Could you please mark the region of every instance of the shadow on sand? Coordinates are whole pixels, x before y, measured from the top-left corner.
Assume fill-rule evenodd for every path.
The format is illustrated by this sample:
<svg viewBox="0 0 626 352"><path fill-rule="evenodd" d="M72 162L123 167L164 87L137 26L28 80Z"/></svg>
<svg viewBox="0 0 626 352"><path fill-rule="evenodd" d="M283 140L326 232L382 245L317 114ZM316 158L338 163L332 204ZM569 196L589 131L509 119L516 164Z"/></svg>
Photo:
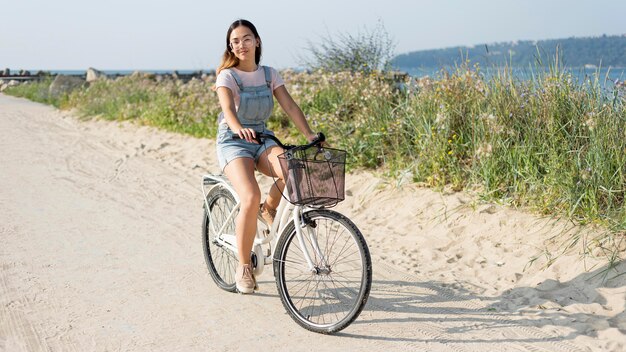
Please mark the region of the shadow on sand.
<svg viewBox="0 0 626 352"><path fill-rule="evenodd" d="M374 280L370 297L363 313L353 324L367 324L374 327L367 330L378 331L378 335L362 335L350 333L350 329L339 333L340 336L386 341L453 344L478 343L496 344L505 342L523 345L537 343L567 343L572 351L578 349L567 342L581 335L597 337L599 330L615 328L626 335L626 313L622 304L622 310L608 319L603 315L591 313L582 313L580 309L568 311L570 305L588 305L605 306L607 302L604 296L596 291L603 287L622 289L626 292L626 278L617 274L626 272L626 261L620 261L610 268L606 267L582 274L569 282L559 282L552 280L537 287L517 287L495 297L481 296L437 281L394 281ZM588 282L595 295L586 295L579 292L580 280ZM613 279L604 280L605 273L613 273ZM390 326L394 326L394 331L388 331ZM557 303L557 297L564 298Z"/></svg>

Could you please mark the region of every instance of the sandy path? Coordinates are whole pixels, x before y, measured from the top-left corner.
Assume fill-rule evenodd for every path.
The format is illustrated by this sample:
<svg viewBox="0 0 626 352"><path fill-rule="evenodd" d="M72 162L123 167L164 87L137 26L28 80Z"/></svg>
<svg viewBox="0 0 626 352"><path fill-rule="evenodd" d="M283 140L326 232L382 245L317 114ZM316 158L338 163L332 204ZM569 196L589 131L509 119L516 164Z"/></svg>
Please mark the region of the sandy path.
<svg viewBox="0 0 626 352"><path fill-rule="evenodd" d="M198 351L249 350L261 344L267 350L364 351L418 350L439 351L578 351L622 348L623 333L608 337L584 336L588 325L605 320L602 316L576 324L566 312L529 310L529 303L503 310L502 287L492 292L480 285L488 278L463 279L479 288L471 291L456 276L472 273L451 270L455 262L432 255L434 248L424 252L432 257L432 265L417 266L416 241L396 236L393 221L381 224L381 217L363 210L369 204L367 187L374 187L370 177L356 174L350 193L354 197L341 206L342 211L356 220L370 244L374 261L374 281L369 303L358 320L340 334L327 336L307 332L292 321L279 302L270 269L260 277L261 293L248 296L227 293L215 287L206 269L200 244L201 206L199 183L201 174L216 167L212 141L189 138L141 127L96 121L81 122L67 113L21 99L0 95L0 269L0 351ZM441 197L430 191L423 193L423 202L433 202ZM413 215L394 208L398 217ZM245 334L232 333L240 328Z"/></svg>

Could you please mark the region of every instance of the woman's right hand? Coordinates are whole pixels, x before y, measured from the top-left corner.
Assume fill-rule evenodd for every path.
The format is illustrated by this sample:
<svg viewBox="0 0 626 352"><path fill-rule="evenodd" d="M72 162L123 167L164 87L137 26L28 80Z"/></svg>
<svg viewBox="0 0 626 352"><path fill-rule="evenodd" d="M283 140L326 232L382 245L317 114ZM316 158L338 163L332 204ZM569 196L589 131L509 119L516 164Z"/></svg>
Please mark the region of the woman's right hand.
<svg viewBox="0 0 626 352"><path fill-rule="evenodd" d="M245 139L247 142L254 143L258 144L258 141L256 139L256 132L254 129L250 128L241 128L235 132L241 139Z"/></svg>

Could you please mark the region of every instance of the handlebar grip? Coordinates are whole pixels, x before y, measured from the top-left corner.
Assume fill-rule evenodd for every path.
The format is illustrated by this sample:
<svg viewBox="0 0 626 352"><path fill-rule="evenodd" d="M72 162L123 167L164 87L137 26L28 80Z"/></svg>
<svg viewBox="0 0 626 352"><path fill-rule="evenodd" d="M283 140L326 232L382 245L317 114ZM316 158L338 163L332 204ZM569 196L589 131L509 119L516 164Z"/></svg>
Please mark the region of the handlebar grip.
<svg viewBox="0 0 626 352"><path fill-rule="evenodd" d="M265 138L266 135L265 134L261 132L257 132L254 139L260 144L263 143L262 138ZM238 140L239 139L244 139L239 136L240 135L234 134L232 137L232 139Z"/></svg>
<svg viewBox="0 0 626 352"><path fill-rule="evenodd" d="M320 143L325 141L326 139L325 135L321 132L318 132L317 135L317 137L310 143L315 144Z"/></svg>

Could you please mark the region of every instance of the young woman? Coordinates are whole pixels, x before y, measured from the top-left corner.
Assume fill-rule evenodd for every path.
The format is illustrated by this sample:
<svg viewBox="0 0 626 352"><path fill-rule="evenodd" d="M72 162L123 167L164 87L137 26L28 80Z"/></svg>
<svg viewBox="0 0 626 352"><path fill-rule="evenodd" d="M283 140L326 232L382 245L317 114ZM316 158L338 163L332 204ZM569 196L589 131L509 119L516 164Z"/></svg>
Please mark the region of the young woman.
<svg viewBox="0 0 626 352"><path fill-rule="evenodd" d="M239 264L236 273L236 287L240 293L252 293L257 286L250 263L250 255L257 228L257 217L259 210L269 226L273 221L284 185L278 157L284 151L272 141L268 140L263 144L259 144L254 140L257 132L273 133L266 129L265 123L270 116L273 109L274 96L282 108L308 140L311 141L317 136L310 128L301 110L288 92L281 77L275 69L259 65L262 49L261 39L255 27L251 22L241 19L231 24L226 34L226 46L221 63L217 70L216 89L222 110L218 119L217 152L220 166L239 196L241 204L239 213L235 221ZM278 178L277 182L271 187L264 202L260 205L261 193L255 177L255 169L266 175L272 175ZM242 139L232 139L236 134Z"/></svg>

